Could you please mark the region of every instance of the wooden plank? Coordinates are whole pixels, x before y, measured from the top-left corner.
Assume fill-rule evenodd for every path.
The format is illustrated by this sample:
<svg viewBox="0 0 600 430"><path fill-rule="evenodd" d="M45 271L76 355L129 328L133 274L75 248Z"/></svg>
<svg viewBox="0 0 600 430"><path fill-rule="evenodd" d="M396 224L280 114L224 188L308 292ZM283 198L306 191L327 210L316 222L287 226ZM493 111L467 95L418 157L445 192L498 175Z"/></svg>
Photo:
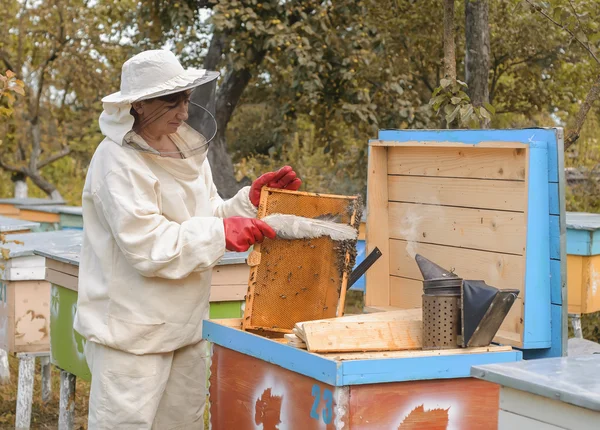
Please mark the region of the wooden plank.
<svg viewBox="0 0 600 430"><path fill-rule="evenodd" d="M363 312L367 314L391 311L398 310L402 309L394 306L366 306L364 307L363 308Z"/></svg>
<svg viewBox="0 0 600 430"><path fill-rule="evenodd" d="M569 313L578 314L582 313L583 306L583 301L585 297L584 290L585 290L583 282L583 256L573 255L567 255L567 270L568 310Z"/></svg>
<svg viewBox="0 0 600 430"><path fill-rule="evenodd" d="M390 285L391 305L402 309L421 308L422 304L423 285L421 281L411 279L401 278L394 276L390 276Z"/></svg>
<svg viewBox="0 0 600 430"><path fill-rule="evenodd" d="M540 396L530 393L506 387L502 387L500 391L500 408L505 411L520 415L529 417L533 419L566 428L575 428L579 430L590 430L598 428L598 421L600 418L600 413L557 400Z"/></svg>
<svg viewBox="0 0 600 430"><path fill-rule="evenodd" d="M402 240L391 240L389 257L390 265L390 274L403 277L422 280L422 276L414 258L413 253L419 254L441 266L449 270L453 270L464 279L474 279L483 280L489 285L502 289L516 288L521 290L521 294L524 294L525 258L518 256L437 245L421 243L412 243Z"/></svg>
<svg viewBox="0 0 600 430"><path fill-rule="evenodd" d="M384 257L377 260L366 273L366 289L365 306L390 306L389 266L385 257L389 253L388 244L389 233L388 226L388 196L387 177L388 173L387 148L371 146L369 150L367 196L366 255L369 255L377 246Z"/></svg>
<svg viewBox="0 0 600 430"><path fill-rule="evenodd" d="M47 258L45 263L47 268L60 272L73 276L78 277L79 273L79 266L63 262L49 258Z"/></svg>
<svg viewBox="0 0 600 430"><path fill-rule="evenodd" d="M49 268L47 268L45 277L46 281L51 283L74 291L78 291L78 277L71 275Z"/></svg>
<svg viewBox="0 0 600 430"><path fill-rule="evenodd" d="M306 349L306 343L301 339L291 332L290 334L284 334L284 339L288 345L293 346L297 348L304 349Z"/></svg>
<svg viewBox="0 0 600 430"><path fill-rule="evenodd" d="M456 355L477 354L487 352L493 353L496 352L512 351L512 346L489 346L487 347L463 348L440 350L436 350L394 351L370 352L344 353L325 353L319 354L326 358L338 361L359 360L363 360L389 358L405 358L426 357L437 356Z"/></svg>
<svg viewBox="0 0 600 430"><path fill-rule="evenodd" d="M306 324L318 324L324 322L334 321L339 322L363 322L401 320L410 320L421 319L421 311L417 309L393 309L388 311L355 315L349 315L341 317L301 322L297 323L295 327L301 327Z"/></svg>
<svg viewBox="0 0 600 430"><path fill-rule="evenodd" d="M57 213L53 213L43 212L25 209L21 209L19 215L20 219L28 221L40 222L47 223L60 223L60 215Z"/></svg>
<svg viewBox="0 0 600 430"><path fill-rule="evenodd" d="M339 322L333 321L314 324L307 323L303 325L304 337L309 352L340 352L363 351L383 351L417 349L422 347L422 321L399 320L395 321Z"/></svg>
<svg viewBox="0 0 600 430"><path fill-rule="evenodd" d="M6 268L30 268L34 267L37 268L41 267L45 267L46 261L45 257L34 255L29 256L24 256L10 259L4 263Z"/></svg>
<svg viewBox="0 0 600 430"><path fill-rule="evenodd" d="M583 278L581 294L582 294L582 306L581 313L592 313L600 311L600 256L596 255L583 257Z"/></svg>
<svg viewBox="0 0 600 430"><path fill-rule="evenodd" d="M18 218L19 213L20 209L11 204L0 204L0 215L12 218Z"/></svg>
<svg viewBox="0 0 600 430"><path fill-rule="evenodd" d="M211 321L219 324L224 326L238 329L242 330L242 318L224 318L220 319L212 319Z"/></svg>
<svg viewBox="0 0 600 430"><path fill-rule="evenodd" d="M244 301L247 293L248 287L247 285L212 285L210 295L209 301L212 302L237 301Z"/></svg>
<svg viewBox="0 0 600 430"><path fill-rule="evenodd" d="M414 242L423 242L475 249L523 255L525 251L526 235L526 224L524 214L520 213L462 208L389 202L389 237Z"/></svg>
<svg viewBox="0 0 600 430"><path fill-rule="evenodd" d="M448 177L514 180L522 181L525 179L526 159L524 149L502 149L467 147L463 148L438 148L434 151L427 147L390 147L388 151L388 174L395 175L437 176Z"/></svg>
<svg viewBox="0 0 600 430"><path fill-rule="evenodd" d="M502 324L493 341L497 343L518 347L522 346L523 336L522 338L523 328L524 310L523 301L523 297L519 295Z"/></svg>
<svg viewBox="0 0 600 430"><path fill-rule="evenodd" d="M389 201L419 203L452 206L524 212L526 205L526 183L521 181L489 180L458 178L428 177L421 176L388 176Z"/></svg>
<svg viewBox="0 0 600 430"><path fill-rule="evenodd" d="M229 265L214 266L212 273L212 279L211 284L213 285L248 285L250 267L246 264L233 264Z"/></svg>
<svg viewBox="0 0 600 430"><path fill-rule="evenodd" d="M6 280L15 281L45 280L46 269L44 265L40 267L11 268L3 269L0 268L0 277Z"/></svg>
<svg viewBox="0 0 600 430"><path fill-rule="evenodd" d="M521 142L493 141L487 141L476 143L469 143L446 141L384 141L376 140L369 143L373 146L396 147L421 147L444 148L463 148L467 147L482 148L502 148L506 149L517 148L526 148L528 144Z"/></svg>
<svg viewBox="0 0 600 430"><path fill-rule="evenodd" d="M375 384L352 386L350 394L350 408L351 414L348 429L420 430L497 430L499 386L490 382L469 378L457 379L421 380L397 383Z"/></svg>

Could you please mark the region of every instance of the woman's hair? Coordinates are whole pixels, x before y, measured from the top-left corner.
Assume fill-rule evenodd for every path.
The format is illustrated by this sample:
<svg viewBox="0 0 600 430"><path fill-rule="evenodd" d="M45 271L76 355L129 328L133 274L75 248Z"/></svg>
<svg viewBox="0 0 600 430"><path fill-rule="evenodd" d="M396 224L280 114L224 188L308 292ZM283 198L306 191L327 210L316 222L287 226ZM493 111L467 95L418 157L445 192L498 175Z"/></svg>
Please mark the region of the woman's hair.
<svg viewBox="0 0 600 430"><path fill-rule="evenodd" d="M145 100L148 101L159 100L172 105L177 106L181 102L189 99L191 94L191 90L181 91L176 93L170 94L165 95ZM130 114L134 117L134 127L138 124L139 118L138 114L132 106L130 110Z"/></svg>

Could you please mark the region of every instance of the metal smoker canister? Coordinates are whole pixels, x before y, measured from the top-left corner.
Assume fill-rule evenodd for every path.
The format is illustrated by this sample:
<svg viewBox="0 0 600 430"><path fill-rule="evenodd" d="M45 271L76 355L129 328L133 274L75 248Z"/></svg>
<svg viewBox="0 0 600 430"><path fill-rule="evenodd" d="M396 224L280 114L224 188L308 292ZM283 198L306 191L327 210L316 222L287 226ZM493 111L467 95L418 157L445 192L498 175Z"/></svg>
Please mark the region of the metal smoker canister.
<svg viewBox="0 0 600 430"><path fill-rule="evenodd" d="M423 338L421 347L425 350L452 349L460 347L458 343L458 338L461 333L461 311L460 307L462 278L442 278L423 281L422 310Z"/></svg>
<svg viewBox="0 0 600 430"><path fill-rule="evenodd" d="M460 307L462 279L455 274L441 267L422 256L417 254L415 258L423 277L422 313L422 350L432 350L458 348L458 337L461 333L461 311Z"/></svg>

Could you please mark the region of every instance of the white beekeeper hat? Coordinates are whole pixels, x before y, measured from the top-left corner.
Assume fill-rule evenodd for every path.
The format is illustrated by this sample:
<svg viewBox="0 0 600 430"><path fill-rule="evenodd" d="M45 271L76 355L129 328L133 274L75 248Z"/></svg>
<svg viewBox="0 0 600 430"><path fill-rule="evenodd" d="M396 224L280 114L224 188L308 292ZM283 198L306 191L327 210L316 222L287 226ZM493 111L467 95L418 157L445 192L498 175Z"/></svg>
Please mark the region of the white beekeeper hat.
<svg viewBox="0 0 600 430"><path fill-rule="evenodd" d="M145 51L132 57L124 63L122 69L120 90L103 98L102 103L132 103L136 101L158 97L191 89L213 81L219 77L219 72L190 68L184 69L173 53L167 50L160 49Z"/></svg>

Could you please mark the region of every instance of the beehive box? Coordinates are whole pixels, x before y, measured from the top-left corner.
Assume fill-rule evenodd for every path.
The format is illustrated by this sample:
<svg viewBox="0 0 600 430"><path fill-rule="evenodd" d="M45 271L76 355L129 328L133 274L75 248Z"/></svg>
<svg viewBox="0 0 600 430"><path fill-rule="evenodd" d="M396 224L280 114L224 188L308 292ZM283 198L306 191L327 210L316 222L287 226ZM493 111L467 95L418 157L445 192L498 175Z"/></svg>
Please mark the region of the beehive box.
<svg viewBox="0 0 600 430"><path fill-rule="evenodd" d="M566 310L562 308L564 295L564 180L559 175L563 167L561 130L528 129L524 130L413 131L381 131L378 140L370 142L367 201L367 253L378 246L383 255L366 274L366 305L372 307L421 308L422 278L414 258L417 253L446 268L453 268L462 278L480 280L501 289L519 288L520 293L494 341L532 351L531 356L561 355L566 337Z"/></svg>
<svg viewBox="0 0 600 430"><path fill-rule="evenodd" d="M586 314L600 311L600 214L588 213L567 213L567 234L568 296L568 312L575 314Z"/></svg>
<svg viewBox="0 0 600 430"><path fill-rule="evenodd" d="M0 244L2 253L0 263L0 348L12 353L27 352L45 352L50 350L49 337L50 307L50 283L45 280L45 258L33 253L37 247L44 246L48 247L75 239L79 236L80 232L49 232L47 233L31 233L10 235L7 239L6 243Z"/></svg>
<svg viewBox="0 0 600 430"><path fill-rule="evenodd" d="M251 267L248 284L243 326L245 330L260 330L264 333L290 333L296 322L333 317L342 314L349 272L353 266L352 251L355 247L355 243L345 246L340 242L334 242L328 236L313 239L287 240L266 238L262 244L257 244L249 257L248 262ZM339 222L355 226L358 232L360 220L360 200L356 197L320 194L264 188L261 197L257 217L262 218L271 214L289 214L312 218L319 216L339 216Z"/></svg>

